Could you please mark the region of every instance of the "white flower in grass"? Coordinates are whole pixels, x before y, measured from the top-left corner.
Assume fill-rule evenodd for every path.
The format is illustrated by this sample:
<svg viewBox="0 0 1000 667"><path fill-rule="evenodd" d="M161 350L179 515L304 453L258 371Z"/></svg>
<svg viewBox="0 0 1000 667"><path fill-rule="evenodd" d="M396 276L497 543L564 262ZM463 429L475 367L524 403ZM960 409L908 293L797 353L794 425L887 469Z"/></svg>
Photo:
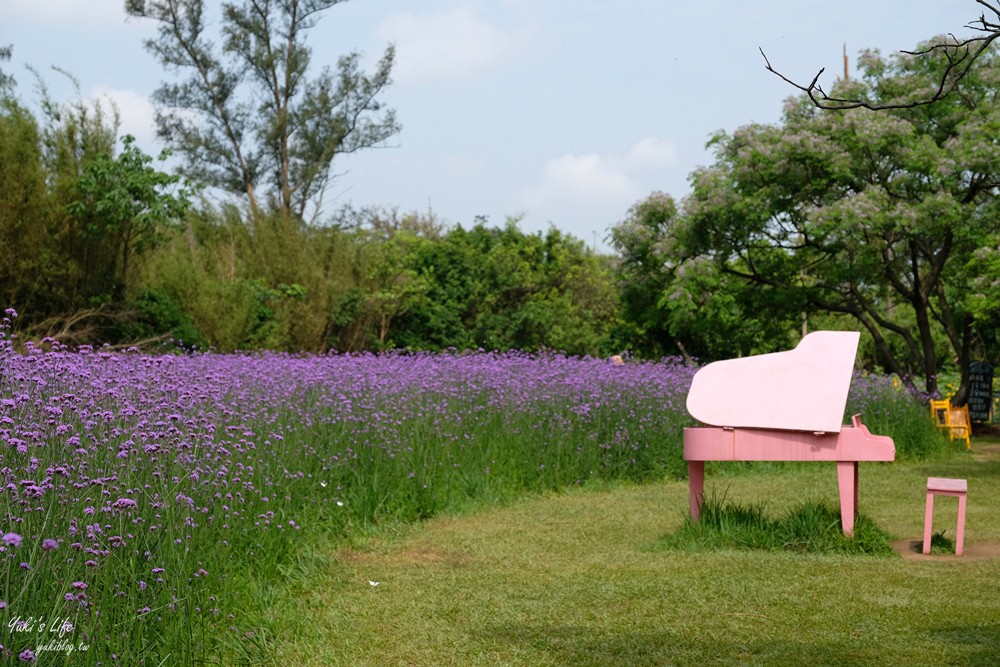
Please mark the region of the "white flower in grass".
<svg viewBox="0 0 1000 667"><path fill-rule="evenodd" d="M374 587L379 585L381 582L369 580L369 582L370 586Z"/></svg>

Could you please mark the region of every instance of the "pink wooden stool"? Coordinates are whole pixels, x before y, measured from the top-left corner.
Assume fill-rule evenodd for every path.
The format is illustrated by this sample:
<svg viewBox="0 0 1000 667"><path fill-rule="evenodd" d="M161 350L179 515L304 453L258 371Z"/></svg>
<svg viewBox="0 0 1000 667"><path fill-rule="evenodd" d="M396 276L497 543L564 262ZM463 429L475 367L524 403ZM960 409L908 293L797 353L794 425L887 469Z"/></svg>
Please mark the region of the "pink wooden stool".
<svg viewBox="0 0 1000 667"><path fill-rule="evenodd" d="M964 534L966 510L967 481L963 479L928 478L925 521L922 554L929 554L931 549L931 542L934 496L939 495L958 496L957 528L956 532L955 549L956 556L962 556L964 548Z"/></svg>

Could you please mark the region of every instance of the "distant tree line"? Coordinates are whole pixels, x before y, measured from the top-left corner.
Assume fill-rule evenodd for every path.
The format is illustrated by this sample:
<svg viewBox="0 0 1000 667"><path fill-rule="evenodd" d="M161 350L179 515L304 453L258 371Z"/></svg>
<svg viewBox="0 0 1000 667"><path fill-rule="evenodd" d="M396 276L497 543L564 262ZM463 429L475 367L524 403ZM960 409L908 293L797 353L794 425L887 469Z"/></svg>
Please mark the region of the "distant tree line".
<svg viewBox="0 0 1000 667"><path fill-rule="evenodd" d="M236 209L202 212L149 262L146 274L150 287L139 296L182 315L190 330L188 342L223 350L260 348L316 351L488 349L559 350L579 355L603 353L609 345L617 306L609 260L592 252L582 242L551 228L547 233L524 234L512 219L504 228L491 228L480 220L469 229L440 225L431 214L399 214L395 211L373 210L343 214L339 225L283 227L273 219L247 223Z"/></svg>
<svg viewBox="0 0 1000 667"><path fill-rule="evenodd" d="M324 350L447 349L557 349L576 354L599 354L610 344L617 304L610 260L556 229L534 234L521 231L513 219L497 229L478 219L470 228L441 224L432 212L401 214L395 210L340 211L324 224L309 224L279 211L253 214L235 203L212 204L180 177L167 174L128 137L117 139L115 112L98 103L42 104L48 111L38 119L10 93L0 103L0 302L19 311L18 328L22 337L38 340L48 337L70 344L144 345L155 348Z"/></svg>
<svg viewBox="0 0 1000 667"><path fill-rule="evenodd" d="M621 345L613 340L617 308L611 260L554 228L544 233L523 233L513 218L498 228L479 218L468 228L440 223L433 212L400 214L396 209L339 210L321 223L308 223L276 194L268 207L236 199L214 204L190 181L163 171L162 163L141 152L131 137L119 137L116 110L105 103L80 99L62 105L51 99L37 73L41 97L37 117L17 96L12 82L0 94L0 284L0 303L21 313L16 323L22 338L57 340L67 344L111 344L180 349L327 351L476 349L553 349L575 354L602 354Z"/></svg>

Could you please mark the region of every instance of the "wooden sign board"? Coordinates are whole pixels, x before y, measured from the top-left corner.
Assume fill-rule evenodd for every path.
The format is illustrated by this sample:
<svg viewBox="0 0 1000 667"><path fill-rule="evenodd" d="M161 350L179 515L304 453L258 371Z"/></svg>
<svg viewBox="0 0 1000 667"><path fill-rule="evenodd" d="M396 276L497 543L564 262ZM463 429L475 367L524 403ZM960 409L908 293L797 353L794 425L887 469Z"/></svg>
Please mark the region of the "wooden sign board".
<svg viewBox="0 0 1000 667"><path fill-rule="evenodd" d="M982 422L989 421L991 411L993 395L992 389L993 373L993 365L987 362L973 362L970 366L970 387L967 401L970 420Z"/></svg>

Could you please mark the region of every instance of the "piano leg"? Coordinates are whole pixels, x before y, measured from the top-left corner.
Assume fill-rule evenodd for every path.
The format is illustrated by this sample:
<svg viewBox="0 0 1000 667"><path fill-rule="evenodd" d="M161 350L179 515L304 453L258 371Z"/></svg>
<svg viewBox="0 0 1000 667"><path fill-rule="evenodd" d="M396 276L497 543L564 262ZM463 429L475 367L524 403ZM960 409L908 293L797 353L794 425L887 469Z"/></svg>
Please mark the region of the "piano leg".
<svg viewBox="0 0 1000 667"><path fill-rule="evenodd" d="M854 514L855 520L859 511L859 463L855 461L854 464L854 484L853 482L854 490Z"/></svg>
<svg viewBox="0 0 1000 667"><path fill-rule="evenodd" d="M691 518L693 522L699 521L704 492L704 481L705 461L688 461L689 475L689 498Z"/></svg>
<svg viewBox="0 0 1000 667"><path fill-rule="evenodd" d="M842 527L845 534L853 536L858 502L858 461L840 461L837 465Z"/></svg>

